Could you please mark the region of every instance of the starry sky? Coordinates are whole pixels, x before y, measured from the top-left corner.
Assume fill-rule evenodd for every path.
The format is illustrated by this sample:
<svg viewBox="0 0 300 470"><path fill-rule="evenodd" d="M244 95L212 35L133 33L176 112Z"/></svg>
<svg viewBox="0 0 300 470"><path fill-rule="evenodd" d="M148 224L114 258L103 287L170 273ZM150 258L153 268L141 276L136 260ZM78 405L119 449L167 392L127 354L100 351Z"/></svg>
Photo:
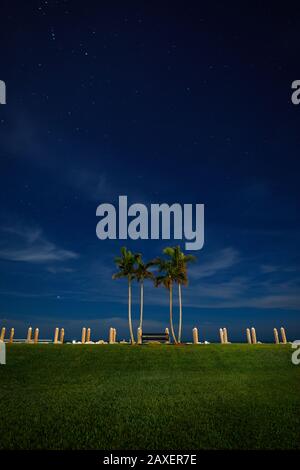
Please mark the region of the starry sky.
<svg viewBox="0 0 300 470"><path fill-rule="evenodd" d="M288 339L300 338L299 191L300 107L291 103L291 83L300 78L299 54L300 14L293 8L279 9L271 2L249 7L231 7L229 2L161 2L159 6L149 2L5 1L1 2L0 50L1 54L0 79L6 81L7 105L0 105L0 326L15 327L17 337L23 337L28 326L39 327L43 338L51 337L55 326L65 326L67 338L79 337L82 326L92 327L93 338L107 337L108 326L115 326L122 337L128 337L127 318L127 286L125 281L112 281L113 261L124 242L117 240L99 241L96 236L96 207L103 202L116 203L119 194L127 195L130 203L205 203L205 246L196 253L198 260L190 269L190 284L183 292L185 339L191 338L192 327L198 326L200 340L216 341L219 327L227 326L230 340L245 340L245 327L256 326L258 340L271 341L274 327L286 326ZM145 329L159 331L168 325L168 292L145 285ZM159 254L168 243L162 240L127 241L127 248L144 254L147 260ZM139 316L138 291L134 285L133 314L135 321Z"/></svg>

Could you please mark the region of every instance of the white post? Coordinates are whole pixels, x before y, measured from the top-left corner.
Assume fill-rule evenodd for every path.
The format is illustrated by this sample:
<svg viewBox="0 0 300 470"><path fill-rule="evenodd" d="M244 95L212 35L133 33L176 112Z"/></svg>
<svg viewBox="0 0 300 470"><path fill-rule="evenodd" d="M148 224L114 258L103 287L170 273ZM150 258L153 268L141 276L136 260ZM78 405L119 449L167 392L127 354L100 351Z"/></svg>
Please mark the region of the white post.
<svg viewBox="0 0 300 470"><path fill-rule="evenodd" d="M10 336L9 343L13 343L14 333L14 328L11 328Z"/></svg>
<svg viewBox="0 0 300 470"><path fill-rule="evenodd" d="M0 341L4 342L6 329L4 326L1 330Z"/></svg>
<svg viewBox="0 0 300 470"><path fill-rule="evenodd" d="M89 327L87 330L86 338L86 342L90 342L91 334L91 330Z"/></svg>
<svg viewBox="0 0 300 470"><path fill-rule="evenodd" d="M249 345L250 344L252 343L250 330L248 327L246 330L247 341Z"/></svg>
<svg viewBox="0 0 300 470"><path fill-rule="evenodd" d="M252 327L251 330L252 338L252 342L253 344L257 344L257 342L256 331L254 327Z"/></svg>
<svg viewBox="0 0 300 470"><path fill-rule="evenodd" d="M170 342L169 328L167 326L165 329L165 334L166 334L168 338L168 342Z"/></svg>
<svg viewBox="0 0 300 470"><path fill-rule="evenodd" d="M84 327L82 329L82 333L81 342L83 345L86 341L86 328Z"/></svg>
<svg viewBox="0 0 300 470"><path fill-rule="evenodd" d="M226 344L228 343L228 339L227 328L223 328L223 333L224 343Z"/></svg>
<svg viewBox="0 0 300 470"><path fill-rule="evenodd" d="M142 344L142 329L140 326L137 330L137 342L138 344Z"/></svg>
<svg viewBox="0 0 300 470"><path fill-rule="evenodd" d="M282 326L280 330L281 331L281 335L283 344L286 344L287 342L287 340L285 330Z"/></svg>
<svg viewBox="0 0 300 470"><path fill-rule="evenodd" d="M192 331L193 333L193 340L194 344L198 344L199 343L198 338L198 330L195 326L195 329L194 327Z"/></svg>
<svg viewBox="0 0 300 470"><path fill-rule="evenodd" d="M54 339L54 344L57 344L58 342L59 328L55 328Z"/></svg>
<svg viewBox="0 0 300 470"><path fill-rule="evenodd" d="M36 328L34 334L34 343L37 344L38 342L39 332L39 328Z"/></svg>
<svg viewBox="0 0 300 470"><path fill-rule="evenodd" d="M274 331L274 335L275 343L278 344L280 343L279 338L278 332L277 328L274 328L273 331Z"/></svg>
<svg viewBox="0 0 300 470"><path fill-rule="evenodd" d="M110 327L109 332L109 344L113 344L113 329L114 328Z"/></svg>
<svg viewBox="0 0 300 470"><path fill-rule="evenodd" d="M1 340L0 343L0 364L5 365L6 363L6 346L4 342L4 341Z"/></svg>
<svg viewBox="0 0 300 470"><path fill-rule="evenodd" d="M219 330L220 336L220 340L221 344L224 344L224 337L223 330L221 327Z"/></svg>
<svg viewBox="0 0 300 470"><path fill-rule="evenodd" d="M64 333L64 328L61 328L60 335L60 341L63 345L64 341L64 337L65 331Z"/></svg>
<svg viewBox="0 0 300 470"><path fill-rule="evenodd" d="M32 327L29 327L28 329L27 338L26 342L30 343L32 341L31 337L32 339Z"/></svg>

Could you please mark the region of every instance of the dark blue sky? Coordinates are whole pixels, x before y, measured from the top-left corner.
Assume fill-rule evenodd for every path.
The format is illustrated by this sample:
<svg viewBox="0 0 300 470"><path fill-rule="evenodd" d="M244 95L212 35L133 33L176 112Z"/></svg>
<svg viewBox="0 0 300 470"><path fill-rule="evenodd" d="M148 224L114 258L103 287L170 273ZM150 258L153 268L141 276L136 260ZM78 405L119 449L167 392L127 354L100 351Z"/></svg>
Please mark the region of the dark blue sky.
<svg viewBox="0 0 300 470"><path fill-rule="evenodd" d="M0 237L0 325L15 326L17 336L22 336L29 325L39 326L43 337L51 335L55 326L65 326L67 337L78 336L82 326L91 326L95 337L106 337L108 326L117 326L122 336L127 336L126 281L111 281L114 257L124 243L120 241L101 241L96 238L96 207L103 202L115 202L120 194L128 195L129 202L205 203L205 246L197 253L198 261L190 270L190 286L184 290L184 331L187 338L193 326L198 326L200 339L216 340L219 326L228 326L230 339L241 339L247 326L256 326L258 339L271 340L274 326L286 325L288 339L300 338L299 193L300 106L291 103L291 83L300 77L299 55L300 15L294 8L278 9L272 3L240 9L216 1L211 8L202 2L168 3L158 7L137 3L49 1L5 2L1 4L0 51L1 55L0 79L7 83L7 105L0 105L1 208ZM145 320L147 328L159 331L168 324L168 300L166 291L154 289L149 283L145 290ZM160 241L128 242L126 246L135 251L142 251L148 259L158 254L167 243ZM134 317L138 319L138 306L135 302Z"/></svg>

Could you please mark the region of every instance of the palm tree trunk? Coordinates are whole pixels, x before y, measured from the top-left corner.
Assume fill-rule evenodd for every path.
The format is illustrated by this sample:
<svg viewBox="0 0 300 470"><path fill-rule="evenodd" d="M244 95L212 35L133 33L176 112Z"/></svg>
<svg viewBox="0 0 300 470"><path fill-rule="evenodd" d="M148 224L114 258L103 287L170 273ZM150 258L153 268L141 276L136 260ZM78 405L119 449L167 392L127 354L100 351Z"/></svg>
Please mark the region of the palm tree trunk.
<svg viewBox="0 0 300 470"><path fill-rule="evenodd" d="M177 340L175 335L173 323L173 293L172 284L171 284L169 289L169 293L170 311L170 327L171 331L174 341L175 344L177 344Z"/></svg>
<svg viewBox="0 0 300 470"><path fill-rule="evenodd" d="M134 338L132 326L131 311L131 280L129 277L128 282L128 314L129 328L131 340L132 345L133 344L135 344L135 340Z"/></svg>
<svg viewBox="0 0 300 470"><path fill-rule="evenodd" d="M181 288L181 284L179 281L178 286L179 304L179 321L178 338L178 342L181 343L182 329L182 297Z"/></svg>
<svg viewBox="0 0 300 470"><path fill-rule="evenodd" d="M141 281L140 286L140 321L139 326L142 330L143 318L143 312L144 294L144 286L143 281Z"/></svg>

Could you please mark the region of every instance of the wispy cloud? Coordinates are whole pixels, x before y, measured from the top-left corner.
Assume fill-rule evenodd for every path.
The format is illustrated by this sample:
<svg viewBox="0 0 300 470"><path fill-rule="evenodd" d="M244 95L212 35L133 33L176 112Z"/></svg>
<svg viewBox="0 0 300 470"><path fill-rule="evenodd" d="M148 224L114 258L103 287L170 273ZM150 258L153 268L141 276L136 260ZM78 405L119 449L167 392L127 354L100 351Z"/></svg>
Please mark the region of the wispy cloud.
<svg viewBox="0 0 300 470"><path fill-rule="evenodd" d="M215 254L210 257L207 261L199 265L192 266L190 269L190 277L193 279L197 279L209 277L213 276L220 271L226 270L239 262L240 258L238 251L231 247L227 247L219 251Z"/></svg>
<svg viewBox="0 0 300 470"><path fill-rule="evenodd" d="M264 274L258 272L240 277L228 276L228 279L222 282L212 279L208 282L202 282L192 286L186 292L186 301L184 305L195 308L212 308L216 309L229 308L246 308L269 309L275 309L300 310L300 282L298 278L283 282L279 279L272 277L273 272L269 272L271 277L265 281Z"/></svg>
<svg viewBox="0 0 300 470"><path fill-rule="evenodd" d="M275 272L279 269L278 268L277 266L269 265L261 265L261 272L266 274Z"/></svg>
<svg viewBox="0 0 300 470"><path fill-rule="evenodd" d="M278 272L284 272L288 273L291 272L295 272L297 271L297 267L295 266L281 266L267 265L263 264L262 266L261 264L261 272L265 274L273 273Z"/></svg>
<svg viewBox="0 0 300 470"><path fill-rule="evenodd" d="M116 193L113 191L112 184L108 182L107 177L104 173L95 172L85 169L73 169L68 176L67 180L68 184L81 193L85 195L88 199L98 201L105 198L110 199L115 196Z"/></svg>
<svg viewBox="0 0 300 470"><path fill-rule="evenodd" d="M253 259L249 260L233 247L226 247L208 256L203 264L190 266L190 285L183 290L184 307L192 308L221 309L251 308L262 309L279 309L296 310L300 309L300 284L299 271L290 265L280 266L276 263L272 264L262 264L258 258L254 264ZM29 293L28 289L22 292L4 290L0 293L5 296L24 297L29 298L46 297L63 302L73 301L78 302L102 304L101 310L108 304L124 306L128 300L127 286L125 282L112 280L112 275L114 271L113 256L109 254L100 263L96 260L83 260L79 269L55 263L55 261L70 261L77 258L78 254L71 251L62 249L47 240L40 229L27 227L16 227L10 226L2 229L11 234L19 242L0 250L0 258L37 263L45 263L45 276L49 276L45 281L45 289ZM168 303L168 294L165 288L155 288L150 282L145 285L145 305L167 307ZM139 304L139 294L138 285L134 282L132 299L134 306ZM51 284L52 275L66 276L67 281L62 284ZM174 288L174 305L178 303L176 287Z"/></svg>
<svg viewBox="0 0 300 470"><path fill-rule="evenodd" d="M62 267L50 266L45 269L50 273L55 274L63 273L61 274L67 273L71 273L75 272L75 269L67 267Z"/></svg>
<svg viewBox="0 0 300 470"><path fill-rule="evenodd" d="M111 199L119 192L114 190L115 183L108 179L107 175L104 171L99 171L86 164L87 160L83 163L80 154L71 142L64 142L64 160L60 156L45 140L45 130L40 122L22 111L17 111L11 125L11 129L6 131L1 137L1 143L5 153L11 157L25 159L31 163L34 167L43 169L55 179L56 186L59 182L63 186L68 185L69 188L76 191L85 198L97 202L102 199ZM66 158L72 160L72 165L66 165Z"/></svg>
<svg viewBox="0 0 300 470"><path fill-rule="evenodd" d="M12 261L16 261L32 263L44 263L77 259L79 255L73 251L60 248L54 243L47 239L40 228L36 227L18 226L5 226L1 228L1 231L11 235L2 245L0 248L0 259Z"/></svg>

